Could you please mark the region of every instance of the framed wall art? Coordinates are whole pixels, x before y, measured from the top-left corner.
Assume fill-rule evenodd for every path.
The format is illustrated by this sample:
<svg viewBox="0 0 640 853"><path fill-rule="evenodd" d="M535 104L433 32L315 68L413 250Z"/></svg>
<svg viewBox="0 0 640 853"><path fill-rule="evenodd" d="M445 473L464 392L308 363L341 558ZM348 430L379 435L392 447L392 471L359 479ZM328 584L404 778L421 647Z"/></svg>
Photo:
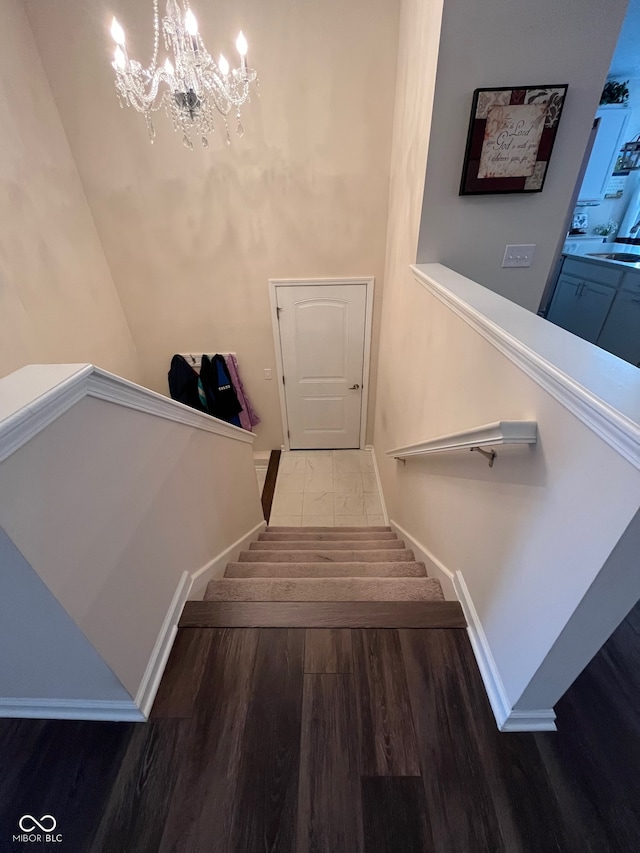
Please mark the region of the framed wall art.
<svg viewBox="0 0 640 853"><path fill-rule="evenodd" d="M509 87L475 89L474 93L460 189L460 195L469 195L503 193L530 193L542 191L568 87L562 84L545 86Z"/></svg>

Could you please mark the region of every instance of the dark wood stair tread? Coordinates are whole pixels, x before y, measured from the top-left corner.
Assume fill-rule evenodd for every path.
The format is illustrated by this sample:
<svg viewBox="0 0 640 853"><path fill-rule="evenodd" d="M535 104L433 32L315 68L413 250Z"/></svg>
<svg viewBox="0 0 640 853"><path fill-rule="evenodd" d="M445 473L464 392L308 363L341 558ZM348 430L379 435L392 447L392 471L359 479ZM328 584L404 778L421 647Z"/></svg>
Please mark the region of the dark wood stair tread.
<svg viewBox="0 0 640 853"><path fill-rule="evenodd" d="M454 601L420 602L237 602L187 601L179 624L181 628L212 627L236 627L367 628L465 628L466 624L460 604Z"/></svg>

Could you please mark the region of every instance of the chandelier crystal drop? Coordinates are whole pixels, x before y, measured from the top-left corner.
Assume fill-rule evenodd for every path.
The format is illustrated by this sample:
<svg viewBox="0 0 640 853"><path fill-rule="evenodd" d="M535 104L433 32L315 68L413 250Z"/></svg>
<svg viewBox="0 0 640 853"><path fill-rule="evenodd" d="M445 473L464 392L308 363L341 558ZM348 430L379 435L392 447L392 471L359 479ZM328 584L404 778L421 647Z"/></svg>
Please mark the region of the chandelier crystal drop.
<svg viewBox="0 0 640 853"><path fill-rule="evenodd" d="M168 0L162 30L165 46L170 55L161 66L157 65L160 36L160 20L158 10L158 0L153 0L154 18L154 45L151 63L147 68L128 56L124 30L114 17L111 26L111 35L116 45L112 66L116 74L115 83L121 106L131 106L144 115L151 143L156 135L151 115L163 107L172 120L176 132L180 132L186 147L193 149L192 135L199 136L203 146L208 148L208 136L214 132L214 118L217 112L224 117L227 144L230 144L227 116L235 109L237 134L243 135L240 108L249 97L251 84L255 82L257 87L257 73L247 65L247 40L241 31L235 43L240 57L240 66L231 69L228 61L220 54L217 64L207 51L198 30L197 20L187 0Z"/></svg>

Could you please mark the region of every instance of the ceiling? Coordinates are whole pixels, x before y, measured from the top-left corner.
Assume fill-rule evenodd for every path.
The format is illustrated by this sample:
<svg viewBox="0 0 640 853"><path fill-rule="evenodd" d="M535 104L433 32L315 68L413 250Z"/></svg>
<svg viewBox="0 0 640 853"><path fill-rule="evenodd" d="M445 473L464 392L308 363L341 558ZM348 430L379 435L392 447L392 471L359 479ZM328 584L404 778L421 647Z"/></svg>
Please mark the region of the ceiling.
<svg viewBox="0 0 640 853"><path fill-rule="evenodd" d="M608 76L615 77L623 76L629 78L640 77L640 0L629 0L629 4L611 64Z"/></svg>

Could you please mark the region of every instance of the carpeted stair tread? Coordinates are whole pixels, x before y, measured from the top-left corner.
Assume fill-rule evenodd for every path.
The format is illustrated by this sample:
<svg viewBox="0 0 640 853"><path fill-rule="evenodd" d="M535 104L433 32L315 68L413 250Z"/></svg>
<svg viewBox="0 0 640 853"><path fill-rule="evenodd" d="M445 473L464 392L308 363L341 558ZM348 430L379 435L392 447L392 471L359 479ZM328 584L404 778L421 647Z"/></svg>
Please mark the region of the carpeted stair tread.
<svg viewBox="0 0 640 853"><path fill-rule="evenodd" d="M250 542L249 550L269 550L278 551L301 550L313 550L319 548L327 550L372 550L381 549L386 550L405 549L404 541L395 539L389 540L349 540L329 541L307 540L299 539L284 542L276 541L258 541Z"/></svg>
<svg viewBox="0 0 640 853"><path fill-rule="evenodd" d="M204 601L242 601L246 602L267 601L274 602L291 601L300 602L323 601L376 601L380 602L397 601L443 601L444 597L439 580L435 578L365 578L357 577L331 578L223 578L210 581L204 597Z"/></svg>
<svg viewBox="0 0 640 853"><path fill-rule="evenodd" d="M343 549L327 549L325 544L320 548L281 550L248 550L240 552L238 562L291 563L309 562L314 563L325 562L329 563L358 562L410 562L415 560L413 550L402 548L365 550Z"/></svg>
<svg viewBox="0 0 640 853"><path fill-rule="evenodd" d="M321 577L427 577L424 563L412 561L402 562L350 562L338 563L326 562L232 562L227 565L224 577L231 578L277 577L289 578L302 577L316 578Z"/></svg>
<svg viewBox="0 0 640 853"><path fill-rule="evenodd" d="M313 532L297 531L289 533L280 533L270 532L260 533L258 536L258 542L282 542L287 543L293 541L367 541L374 539L381 541L392 541L397 539L396 533L390 532L377 532L373 536L370 531L360 532L346 531L339 529L338 531L326 532Z"/></svg>
<svg viewBox="0 0 640 853"><path fill-rule="evenodd" d="M308 533L323 532L336 533L341 531L346 532L360 532L364 533L381 532L392 532L391 526L343 526L345 527L303 526L294 527L286 526L273 526L269 525L263 532L270 533L289 533L304 532Z"/></svg>

